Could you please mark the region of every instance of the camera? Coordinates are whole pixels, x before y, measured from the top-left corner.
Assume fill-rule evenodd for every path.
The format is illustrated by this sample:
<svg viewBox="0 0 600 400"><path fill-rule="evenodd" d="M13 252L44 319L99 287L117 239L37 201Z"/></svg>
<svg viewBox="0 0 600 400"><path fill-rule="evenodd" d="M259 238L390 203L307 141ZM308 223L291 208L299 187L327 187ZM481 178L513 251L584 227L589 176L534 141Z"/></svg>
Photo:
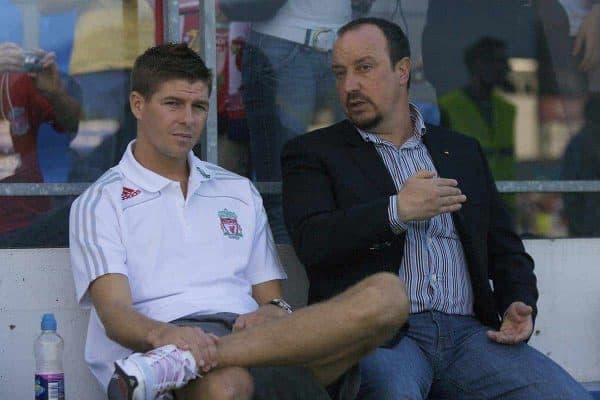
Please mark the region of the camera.
<svg viewBox="0 0 600 400"><path fill-rule="evenodd" d="M24 54L23 71L28 73L33 72L40 72L43 68L41 62L42 56L34 52L29 51L25 51Z"/></svg>

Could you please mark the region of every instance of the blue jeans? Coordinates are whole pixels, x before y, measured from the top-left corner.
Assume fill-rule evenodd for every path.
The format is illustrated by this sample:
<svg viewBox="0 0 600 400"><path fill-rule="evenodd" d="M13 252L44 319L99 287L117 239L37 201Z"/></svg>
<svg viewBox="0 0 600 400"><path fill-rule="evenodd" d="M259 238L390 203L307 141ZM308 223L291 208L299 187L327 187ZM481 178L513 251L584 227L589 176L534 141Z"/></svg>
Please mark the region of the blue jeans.
<svg viewBox="0 0 600 400"><path fill-rule="evenodd" d="M82 107L85 119L113 119L121 122L129 103L130 81L130 70L108 70L74 75L75 80L79 83L82 93Z"/></svg>
<svg viewBox="0 0 600 400"><path fill-rule="evenodd" d="M281 171L280 156L282 147L289 139L305 133L319 107L327 107L333 109L337 119L343 117L335 93L335 82L331 69L331 52L322 52L310 47L252 31L244 51L242 65L242 90L250 135L250 149L253 177L257 182L274 182L281 181ZM276 243L289 243L283 219L281 195L263 195L264 203Z"/></svg>
<svg viewBox="0 0 600 400"><path fill-rule="evenodd" d="M486 335L488 328L472 317L451 315L435 312L424 312L409 316L409 331L399 344L390 349L380 348L371 353L361 361L362 383L358 399L388 400L409 399L466 399L541 400L562 399L567 400L592 399L585 389L557 364L525 343L514 345L502 345L491 341Z"/></svg>
<svg viewBox="0 0 600 400"><path fill-rule="evenodd" d="M73 160L71 170L69 174L69 181L76 182L93 182L107 170L118 163L125 150L128 143L135 138L136 130L135 120L129 108L130 76L130 70L110 70L97 72L81 74L74 77L82 88L82 105L85 119L103 119L116 120L120 127L115 134L105 137L102 143L86 156L72 155Z"/></svg>

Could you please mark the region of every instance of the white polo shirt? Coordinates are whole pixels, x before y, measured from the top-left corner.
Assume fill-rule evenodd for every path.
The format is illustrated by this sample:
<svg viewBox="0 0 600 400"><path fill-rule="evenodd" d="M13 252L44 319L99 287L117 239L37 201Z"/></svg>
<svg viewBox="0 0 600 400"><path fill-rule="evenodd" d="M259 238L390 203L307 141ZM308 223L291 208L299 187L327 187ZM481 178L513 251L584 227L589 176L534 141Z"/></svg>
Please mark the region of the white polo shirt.
<svg viewBox="0 0 600 400"><path fill-rule="evenodd" d="M260 196L249 180L198 159L190 152L188 159L190 173L187 198L183 197L179 182L173 181L148 170L136 161L132 152L132 142L128 147L120 163L105 173L73 203L70 216L70 255L78 300L83 307L92 306L88 290L90 283L104 274L119 273L128 277L134 308L148 317L165 322L193 314L210 314L219 312L248 313L259 307L251 295L253 285L275 279L286 279L277 254ZM105 388L113 372L113 361L132 352L109 340L93 308L88 328L85 357L93 373Z"/></svg>

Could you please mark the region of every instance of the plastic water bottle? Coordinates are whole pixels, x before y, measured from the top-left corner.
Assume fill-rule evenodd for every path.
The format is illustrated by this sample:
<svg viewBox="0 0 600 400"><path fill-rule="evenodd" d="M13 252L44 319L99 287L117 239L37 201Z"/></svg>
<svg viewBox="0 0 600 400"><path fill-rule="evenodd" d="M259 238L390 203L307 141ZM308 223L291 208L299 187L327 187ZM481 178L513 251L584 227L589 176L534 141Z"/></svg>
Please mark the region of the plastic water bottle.
<svg viewBox="0 0 600 400"><path fill-rule="evenodd" d="M44 314L41 323L41 333L35 341L34 346L35 361L36 365L35 376L35 400L65 400L63 361L63 352L64 342L61 336L56 333L57 325L56 320L53 314Z"/></svg>

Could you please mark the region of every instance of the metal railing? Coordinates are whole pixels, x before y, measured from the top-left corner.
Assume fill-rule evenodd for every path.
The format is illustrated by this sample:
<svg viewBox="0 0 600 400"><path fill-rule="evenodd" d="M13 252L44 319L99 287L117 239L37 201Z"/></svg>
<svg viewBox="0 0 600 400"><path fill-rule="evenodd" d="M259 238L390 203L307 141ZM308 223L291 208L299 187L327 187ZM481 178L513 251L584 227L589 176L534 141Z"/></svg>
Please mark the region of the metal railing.
<svg viewBox="0 0 600 400"><path fill-rule="evenodd" d="M502 193L535 193L600 192L600 181L569 180L561 181L554 181L533 180L529 181L497 181L497 189ZM13 196L71 196L80 194L92 183L0 183L0 197ZM257 182L255 185L261 194L277 194L281 193L281 182Z"/></svg>

